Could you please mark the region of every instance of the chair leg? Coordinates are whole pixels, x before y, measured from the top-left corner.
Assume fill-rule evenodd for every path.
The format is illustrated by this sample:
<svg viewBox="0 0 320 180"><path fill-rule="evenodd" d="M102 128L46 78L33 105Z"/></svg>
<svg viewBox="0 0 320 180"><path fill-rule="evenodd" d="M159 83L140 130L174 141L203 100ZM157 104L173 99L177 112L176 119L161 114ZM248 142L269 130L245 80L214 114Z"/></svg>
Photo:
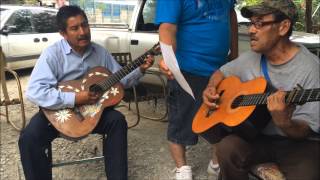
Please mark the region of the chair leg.
<svg viewBox="0 0 320 180"><path fill-rule="evenodd" d="M11 73L15 78L18 89L19 94L19 98L18 100L14 99L13 101L17 101L18 102L13 102L14 104L16 103L20 104L21 114L21 118L22 122L21 123L21 127L19 127L16 125L11 121L9 121L12 126L19 131L20 131L25 127L26 121L25 113L24 104L23 98L21 85L19 76L18 76L16 72L11 70L7 68L5 68L5 71L7 71Z"/></svg>
<svg viewBox="0 0 320 180"><path fill-rule="evenodd" d="M137 96L136 88L134 86L133 88L134 97L134 101L136 108L136 112L137 118L136 122L132 125L128 127L129 129L134 127L138 125L140 121L140 115L141 117L138 103ZM129 103L129 111L130 109L130 101Z"/></svg>
<svg viewBox="0 0 320 180"><path fill-rule="evenodd" d="M158 77L162 85L162 93L164 93L160 96L163 97L166 99L167 95L166 83L164 79L161 77L161 73L159 74L160 73L155 71L149 70L147 70L146 73L150 75L154 75L154 76ZM144 115L141 114L141 117L151 120L156 121L165 122L168 120L164 119L167 117L168 113L168 107L166 103L165 106L165 112L163 116L159 117L155 117ZM156 107L158 103L157 101L157 97L154 97L155 103L155 107Z"/></svg>
<svg viewBox="0 0 320 180"><path fill-rule="evenodd" d="M168 113L168 107L169 106L165 105L165 112L162 116L158 117L147 116L142 114L140 116L146 119L154 121L165 122L168 120L164 118L166 118L167 117ZM157 99L155 99L155 108L157 105Z"/></svg>
<svg viewBox="0 0 320 180"><path fill-rule="evenodd" d="M5 107L5 115L3 114L0 115L6 116L6 121L12 125L16 130L20 131L25 127L26 121L25 113L24 104L23 98L21 85L19 77L16 72L12 70L5 67L2 67L3 69L2 75L0 76L5 76L4 72L6 72L6 71L10 73L14 76L18 88L19 98L11 99L9 97L6 85L6 81L5 77L1 78L2 89L5 97L3 103L1 100L1 105L4 105ZM11 105L17 105L15 104L20 104L21 116L21 121L22 121L20 126L15 123L16 122L11 121L9 117L8 106Z"/></svg>

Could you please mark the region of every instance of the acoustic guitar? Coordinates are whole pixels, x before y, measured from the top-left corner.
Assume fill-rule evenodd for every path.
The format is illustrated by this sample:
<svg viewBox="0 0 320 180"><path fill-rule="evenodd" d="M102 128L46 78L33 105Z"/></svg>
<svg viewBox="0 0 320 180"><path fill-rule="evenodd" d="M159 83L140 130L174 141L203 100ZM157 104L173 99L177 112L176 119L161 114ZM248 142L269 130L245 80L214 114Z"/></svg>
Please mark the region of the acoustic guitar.
<svg viewBox="0 0 320 180"><path fill-rule="evenodd" d="M113 74L103 66L95 67L89 70L81 79L62 82L57 85L58 89L64 92L75 92L86 91L97 92L102 94L101 98L94 104L83 105L72 108L69 108L57 110L50 110L45 108L41 108L47 118L50 122L64 137L72 139L79 139L89 134L96 126L100 118L104 108L116 105L120 102L123 97L124 92L122 86L119 82L120 80L138 67L144 63L144 59L149 55L153 55L155 56L161 54L160 46L158 42L149 50L132 62Z"/></svg>
<svg viewBox="0 0 320 180"><path fill-rule="evenodd" d="M196 114L193 120L192 129L197 134L206 133L206 137L209 136L213 128L212 127L222 124L227 127L242 129L239 127L245 127L241 130L245 137L251 138L258 134L260 130L266 126L271 119L271 117L266 106L267 102L267 98L272 92L269 91L270 87L267 82L263 77L258 78L245 82L241 82L239 78L234 76L230 76L223 80L217 87L217 93L221 96L217 102L219 108L212 110L208 108L208 106L203 103ZM294 90L288 91L285 97L285 102L289 104L303 104L307 102L320 101L320 88L310 89L295 88Z"/></svg>

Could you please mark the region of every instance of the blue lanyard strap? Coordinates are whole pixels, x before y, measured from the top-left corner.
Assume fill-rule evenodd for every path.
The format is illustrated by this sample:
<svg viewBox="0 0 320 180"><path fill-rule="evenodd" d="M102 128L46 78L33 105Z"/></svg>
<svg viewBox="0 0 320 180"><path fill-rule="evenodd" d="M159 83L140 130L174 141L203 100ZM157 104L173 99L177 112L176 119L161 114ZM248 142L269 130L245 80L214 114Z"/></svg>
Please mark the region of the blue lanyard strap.
<svg viewBox="0 0 320 180"><path fill-rule="evenodd" d="M269 76L267 68L267 63L266 58L263 54L261 57L261 68L263 73L266 80L271 83L271 80Z"/></svg>

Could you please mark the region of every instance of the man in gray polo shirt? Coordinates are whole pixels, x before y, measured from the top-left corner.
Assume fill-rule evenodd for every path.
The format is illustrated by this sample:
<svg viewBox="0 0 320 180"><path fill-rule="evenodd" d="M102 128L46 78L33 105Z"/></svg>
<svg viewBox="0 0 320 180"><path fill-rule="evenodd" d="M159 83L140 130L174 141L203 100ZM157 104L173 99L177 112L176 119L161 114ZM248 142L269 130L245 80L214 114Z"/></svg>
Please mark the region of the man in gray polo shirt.
<svg viewBox="0 0 320 180"><path fill-rule="evenodd" d="M289 40L297 14L296 8L291 0L281 0L275 1L269 0L265 0L255 5L244 7L241 11L242 15L252 20L249 28L251 51L244 53L237 59L223 66L212 75L207 87L203 93L203 101L211 108L219 108L218 104L215 103L219 96L216 92L217 85L226 77L233 75L237 76L243 81L247 81L263 76L268 80L268 83L278 90L267 98L267 108L272 118L268 125L263 129L262 134L257 137L253 140L248 140L235 133L229 131L227 136L223 136L218 139L217 154L223 180L247 180L249 168L256 164L266 162L273 162L277 163L287 179L308 180L320 179L319 173L320 145L319 141L313 141L308 138L313 135L319 136L320 131L319 116L320 102L308 102L302 105L289 105L284 102L286 92L291 90L299 84L305 89L320 88L319 73L319 58L312 54L302 45L295 44ZM263 68L263 59L265 59L265 68Z"/></svg>

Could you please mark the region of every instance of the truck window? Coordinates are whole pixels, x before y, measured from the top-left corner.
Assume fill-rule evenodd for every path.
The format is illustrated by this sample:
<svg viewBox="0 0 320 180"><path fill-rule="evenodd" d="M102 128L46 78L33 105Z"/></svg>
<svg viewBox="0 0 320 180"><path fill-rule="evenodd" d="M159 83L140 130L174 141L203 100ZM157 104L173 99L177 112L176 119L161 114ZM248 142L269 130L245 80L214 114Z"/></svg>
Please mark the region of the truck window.
<svg viewBox="0 0 320 180"><path fill-rule="evenodd" d="M31 22L31 12L28 10L18 10L16 11L15 11L6 23L5 26L11 28L10 31L12 33L34 33Z"/></svg>
<svg viewBox="0 0 320 180"><path fill-rule="evenodd" d="M41 33L57 33L58 31L58 29L56 23L56 12L52 11L40 10L32 10L32 23L36 32Z"/></svg>
<svg viewBox="0 0 320 180"><path fill-rule="evenodd" d="M147 0L140 15L139 16L138 22L137 31L157 31L159 26L154 23L155 18L156 4L156 0Z"/></svg>

